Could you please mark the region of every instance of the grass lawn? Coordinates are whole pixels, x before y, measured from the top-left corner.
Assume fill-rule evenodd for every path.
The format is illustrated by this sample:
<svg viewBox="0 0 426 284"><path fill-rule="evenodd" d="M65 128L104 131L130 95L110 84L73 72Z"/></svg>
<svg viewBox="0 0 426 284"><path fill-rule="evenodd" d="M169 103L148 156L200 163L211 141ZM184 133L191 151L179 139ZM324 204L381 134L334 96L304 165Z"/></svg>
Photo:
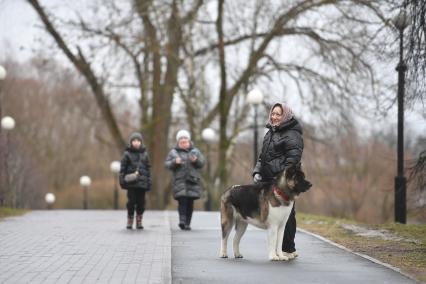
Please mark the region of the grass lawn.
<svg viewBox="0 0 426 284"><path fill-rule="evenodd" d="M25 214L28 210L22 209L11 208L5 207L0 207L0 219L7 217L13 216L17 216Z"/></svg>
<svg viewBox="0 0 426 284"><path fill-rule="evenodd" d="M353 251L359 253L369 256L400 269L404 273L416 279L421 282L426 283L426 224L409 224L405 225L396 223L390 223L374 225L368 225L350 220L298 213L297 216L297 225L301 228L324 237Z"/></svg>

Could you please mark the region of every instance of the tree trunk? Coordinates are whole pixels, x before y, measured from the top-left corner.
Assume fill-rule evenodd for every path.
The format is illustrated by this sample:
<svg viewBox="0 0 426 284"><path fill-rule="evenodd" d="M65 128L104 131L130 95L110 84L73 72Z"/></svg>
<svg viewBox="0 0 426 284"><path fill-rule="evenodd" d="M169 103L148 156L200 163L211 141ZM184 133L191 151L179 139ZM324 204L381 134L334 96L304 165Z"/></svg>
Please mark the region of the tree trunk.
<svg viewBox="0 0 426 284"><path fill-rule="evenodd" d="M227 110L229 109L227 95L227 86L225 54L224 42L223 25L223 18L224 0L219 0L218 7L218 17L216 23L216 28L218 35L218 48L220 68L220 74L221 82L219 98L219 109L220 123L219 146L218 169L219 173L220 187L223 190L227 185L227 180L228 176L227 171L227 163L226 154L229 144L227 133L227 128L228 114Z"/></svg>
<svg viewBox="0 0 426 284"><path fill-rule="evenodd" d="M148 128L149 138L149 150L151 155L152 167L153 189L155 193L155 203L159 209L163 209L167 202L168 198L165 194L168 183L168 172L164 165L164 160L168 151L168 136L171 120L171 107L173 100L174 90L177 84L177 75L180 64L179 55L179 50L181 46L181 42L182 34L176 1L173 2L170 16L167 27L168 44L165 47L167 63L167 68L164 77L164 83L161 84L162 73L161 64L161 53L162 47L157 37L157 32L155 27L149 17L149 11L150 3L135 0L136 6L144 24L148 39L148 50L152 53L153 75L152 87L153 99L153 109L151 123Z"/></svg>

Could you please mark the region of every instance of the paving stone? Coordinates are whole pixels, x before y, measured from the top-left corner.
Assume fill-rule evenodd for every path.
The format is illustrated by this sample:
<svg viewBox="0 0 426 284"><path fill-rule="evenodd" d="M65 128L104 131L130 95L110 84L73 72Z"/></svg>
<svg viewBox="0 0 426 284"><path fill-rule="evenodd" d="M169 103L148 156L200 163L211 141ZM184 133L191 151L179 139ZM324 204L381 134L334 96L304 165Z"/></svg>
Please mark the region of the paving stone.
<svg viewBox="0 0 426 284"><path fill-rule="evenodd" d="M0 222L0 283L171 283L170 259L171 253L171 233L167 211L146 211L144 215L144 230L125 230L126 211L64 210L53 210L51 211L33 211L23 216L7 218Z"/></svg>

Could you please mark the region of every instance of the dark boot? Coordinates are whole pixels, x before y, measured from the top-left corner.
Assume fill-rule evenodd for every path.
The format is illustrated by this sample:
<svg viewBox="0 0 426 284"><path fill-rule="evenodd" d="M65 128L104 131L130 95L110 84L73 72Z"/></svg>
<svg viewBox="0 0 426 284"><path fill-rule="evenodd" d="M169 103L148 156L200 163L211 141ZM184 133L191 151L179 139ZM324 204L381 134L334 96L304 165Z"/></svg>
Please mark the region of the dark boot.
<svg viewBox="0 0 426 284"><path fill-rule="evenodd" d="M189 200L187 205L186 212L186 217L184 230L191 230L191 227L190 227L193 211L193 200Z"/></svg>
<svg viewBox="0 0 426 284"><path fill-rule="evenodd" d="M179 227L181 230L185 230L186 218L186 216L181 214L179 216Z"/></svg>
<svg viewBox="0 0 426 284"><path fill-rule="evenodd" d="M134 216L128 216L127 220L127 224L126 228L128 229L132 229L133 224Z"/></svg>
<svg viewBox="0 0 426 284"><path fill-rule="evenodd" d="M136 228L139 229L143 229L144 227L142 225L142 215L137 215L136 220Z"/></svg>
<svg viewBox="0 0 426 284"><path fill-rule="evenodd" d="M192 216L192 212L190 212L186 217L186 221L185 223L184 230L191 230L191 229L190 225Z"/></svg>

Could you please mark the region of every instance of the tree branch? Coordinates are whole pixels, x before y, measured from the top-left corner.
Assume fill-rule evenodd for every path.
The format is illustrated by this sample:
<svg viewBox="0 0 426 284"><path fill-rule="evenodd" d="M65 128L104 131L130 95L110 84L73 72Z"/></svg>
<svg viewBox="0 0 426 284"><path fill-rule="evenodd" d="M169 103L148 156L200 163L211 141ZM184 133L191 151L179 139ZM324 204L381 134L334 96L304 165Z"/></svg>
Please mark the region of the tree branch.
<svg viewBox="0 0 426 284"><path fill-rule="evenodd" d="M115 117L111 109L105 93L102 86L84 56L80 48L78 46L77 49L78 55L75 55L69 48L62 37L52 24L45 12L37 0L27 0L32 6L38 14L46 29L53 38L59 47L65 54L67 58L71 61L76 68L85 78L91 88L97 103L106 122L112 137L115 141L117 148L120 152L125 145L125 141L116 122Z"/></svg>

